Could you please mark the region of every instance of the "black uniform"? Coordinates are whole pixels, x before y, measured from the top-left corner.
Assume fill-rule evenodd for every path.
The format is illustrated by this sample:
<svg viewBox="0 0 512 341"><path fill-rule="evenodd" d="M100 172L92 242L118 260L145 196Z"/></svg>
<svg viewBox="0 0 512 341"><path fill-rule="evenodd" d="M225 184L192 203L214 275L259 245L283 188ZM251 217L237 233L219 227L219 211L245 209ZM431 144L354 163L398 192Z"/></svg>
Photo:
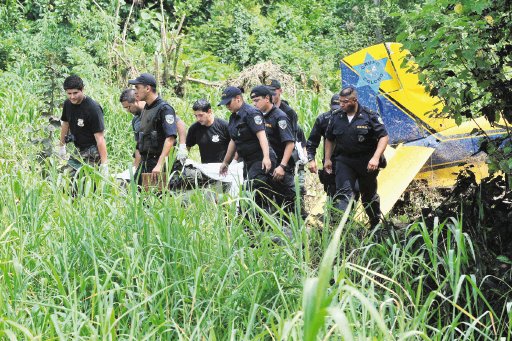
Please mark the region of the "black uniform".
<svg viewBox="0 0 512 341"><path fill-rule="evenodd" d="M264 115L266 133L271 147L276 152L277 158L276 166L278 166L281 162L287 142L294 142L295 139L289 119L287 115L277 107L273 106L271 110ZM290 209L293 208L295 193L294 172L293 161L291 157L286 168L284 168L285 174L281 181L272 180L272 187L275 193L274 194L276 201L280 206L285 206Z"/></svg>
<svg viewBox="0 0 512 341"><path fill-rule="evenodd" d="M326 112L319 115L316 119L306 144L307 156L309 161L315 160L316 155L316 151L320 144L322 138L326 139L325 138L327 128L333 114L333 110L331 110ZM334 198L336 192L335 177L335 165L333 162L333 170L332 174L327 173L324 169L319 169L318 174L320 181L324 185L324 190L330 198ZM324 156L322 156L322 165L324 161Z"/></svg>
<svg viewBox="0 0 512 341"><path fill-rule="evenodd" d="M250 189L255 190L257 189L266 195L269 195L269 188L268 184L271 180L269 175L262 168L263 152L256 134L257 132L265 130L263 115L260 111L246 103L244 103L237 113L231 114L228 125L228 130L231 138L235 143L237 152L244 162L244 176L249 182ZM271 162L275 167L276 155L272 148L269 145L269 153ZM260 195L256 195L256 201L261 206L263 199Z"/></svg>
<svg viewBox="0 0 512 341"><path fill-rule="evenodd" d="M224 120L219 118L215 118L213 123L210 127L204 126L197 122L191 125L188 131L186 139L186 146L190 148L197 144L199 147L201 159L201 163L218 163L223 161L230 141L230 138L228 128L228 123Z"/></svg>
<svg viewBox="0 0 512 341"><path fill-rule="evenodd" d="M288 117L292 126L292 131L295 137L297 136L298 120L298 116L294 109L290 107L289 103L282 99L280 104L279 109L283 111Z"/></svg>
<svg viewBox="0 0 512 341"><path fill-rule="evenodd" d="M100 159L96 141L94 134L104 131L104 115L101 106L95 101L89 97L85 97L80 104L75 105L68 99L64 102L61 121L69 123L70 132L74 138L74 144L79 151L82 158L90 163L98 163Z"/></svg>
<svg viewBox="0 0 512 341"><path fill-rule="evenodd" d="M139 134L141 123L141 113L137 113L139 114L135 114L133 118L131 123L133 132L134 132L134 136L135 142L138 142Z"/></svg>
<svg viewBox="0 0 512 341"><path fill-rule="evenodd" d="M141 173L151 173L153 169L157 164L160 156L162 152L165 141L168 137L172 137L176 138L177 134L176 120L177 121L175 112L172 106L159 97L150 105L146 104L144 109L141 114L139 137L137 147L141 155L141 162L136 174L140 185L142 181Z"/></svg>
<svg viewBox="0 0 512 341"><path fill-rule="evenodd" d="M358 110L350 123L345 112L333 115L326 132L326 138L336 143L333 156L336 163L336 185L339 209L345 210L350 199L356 192L356 181L358 181L361 197L372 226L377 224L381 215L379 197L377 193L377 179L378 171L368 172L367 167L369 161L373 156L380 138L387 136L387 132L379 115L365 107L359 105Z"/></svg>

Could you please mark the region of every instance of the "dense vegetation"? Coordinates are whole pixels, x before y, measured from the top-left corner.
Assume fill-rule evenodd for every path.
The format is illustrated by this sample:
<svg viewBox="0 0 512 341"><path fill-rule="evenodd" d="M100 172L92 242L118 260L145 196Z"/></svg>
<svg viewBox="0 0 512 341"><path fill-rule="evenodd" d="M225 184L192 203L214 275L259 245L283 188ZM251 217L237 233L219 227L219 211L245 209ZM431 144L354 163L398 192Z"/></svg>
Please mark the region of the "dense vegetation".
<svg viewBox="0 0 512 341"><path fill-rule="evenodd" d="M22 2L7 0L0 5L0 127L5 133L0 142L0 335L7 339L309 339L480 339L495 340L502 336L511 338L510 312L504 303L509 292L499 292L497 303L487 301L489 293L481 290L487 279L474 271L475 252L460 220L418 222L381 240L352 219L334 226L326 215L323 230L306 230L299 217L292 217L293 240L281 235L282 218L265 215L266 233L257 230L252 214L238 215L235 203L225 198L215 205L197 191L191 195L138 193L134 187L123 188L111 180L104 180L94 169L84 169L90 175L79 184L80 195L72 197L69 179L59 172L62 160L42 157L56 142L55 129L48 124L48 115L58 116L64 96L60 86L65 75L76 72L86 80L86 92L104 107L111 172L122 171L131 160L130 116L123 112L117 98L129 78L143 71L157 73L162 83L161 92L188 124L192 123L191 103L201 95L218 102L219 87L245 68L270 59L295 79L300 91L289 97L307 131L318 113L327 108L328 98L339 87L338 58L379 41L395 41L401 31L432 27L428 20L438 20L438 25L465 25L452 22L456 3L415 4L411 1L233 1L198 1L30 0ZM506 25L507 11L487 4L479 13L464 2L460 16L492 15L495 24ZM419 57L412 35L401 37ZM282 236L283 246L270 242L274 235ZM444 50L434 46L429 51L433 57ZM192 79L181 83L183 75Z"/></svg>

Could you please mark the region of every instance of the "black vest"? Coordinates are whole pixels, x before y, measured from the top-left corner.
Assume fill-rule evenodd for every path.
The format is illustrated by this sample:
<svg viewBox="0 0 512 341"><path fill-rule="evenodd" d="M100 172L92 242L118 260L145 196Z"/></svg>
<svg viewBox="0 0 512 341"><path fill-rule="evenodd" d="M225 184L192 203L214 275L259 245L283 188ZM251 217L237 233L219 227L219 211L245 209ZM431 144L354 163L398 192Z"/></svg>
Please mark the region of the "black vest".
<svg viewBox="0 0 512 341"><path fill-rule="evenodd" d="M142 155L151 155L158 156L161 154L165 140L161 125L162 125L160 114L161 109L168 104L161 100L160 103L150 109L143 109L140 119L139 142L139 150Z"/></svg>

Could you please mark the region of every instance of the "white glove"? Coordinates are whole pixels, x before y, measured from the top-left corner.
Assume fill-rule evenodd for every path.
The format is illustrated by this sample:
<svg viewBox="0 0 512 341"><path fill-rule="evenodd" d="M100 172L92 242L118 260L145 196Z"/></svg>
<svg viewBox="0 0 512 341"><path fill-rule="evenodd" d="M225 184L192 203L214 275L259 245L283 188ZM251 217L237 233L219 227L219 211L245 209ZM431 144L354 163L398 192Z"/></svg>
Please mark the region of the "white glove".
<svg viewBox="0 0 512 341"><path fill-rule="evenodd" d="M303 164L303 165L307 164L308 160L306 155L304 152L301 142L296 142L295 145L299 158L298 164Z"/></svg>
<svg viewBox="0 0 512 341"><path fill-rule="evenodd" d="M186 144L179 144L178 153L177 151L177 156L176 156L179 161L183 163L184 162L186 161L188 154L187 147L186 149Z"/></svg>
<svg viewBox="0 0 512 341"><path fill-rule="evenodd" d="M105 177L108 177L109 173L108 166L108 164L104 163L106 164L100 164L99 169L100 174Z"/></svg>
<svg viewBox="0 0 512 341"><path fill-rule="evenodd" d="M64 159L66 156L66 147L67 146L64 145L60 146L57 153L60 158Z"/></svg>

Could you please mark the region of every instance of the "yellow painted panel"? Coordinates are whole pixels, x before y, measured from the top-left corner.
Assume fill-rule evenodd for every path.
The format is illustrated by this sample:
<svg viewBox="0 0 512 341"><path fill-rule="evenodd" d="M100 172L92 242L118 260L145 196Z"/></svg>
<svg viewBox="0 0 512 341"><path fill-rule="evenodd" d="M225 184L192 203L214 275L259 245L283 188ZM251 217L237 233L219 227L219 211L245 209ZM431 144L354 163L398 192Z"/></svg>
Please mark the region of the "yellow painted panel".
<svg viewBox="0 0 512 341"><path fill-rule="evenodd" d="M434 148L415 146L398 146L393 157L389 160L386 168L381 171L378 177L378 192L381 202L381 209L383 214L387 214L406 189L411 181L415 178L418 173L433 152Z"/></svg>

